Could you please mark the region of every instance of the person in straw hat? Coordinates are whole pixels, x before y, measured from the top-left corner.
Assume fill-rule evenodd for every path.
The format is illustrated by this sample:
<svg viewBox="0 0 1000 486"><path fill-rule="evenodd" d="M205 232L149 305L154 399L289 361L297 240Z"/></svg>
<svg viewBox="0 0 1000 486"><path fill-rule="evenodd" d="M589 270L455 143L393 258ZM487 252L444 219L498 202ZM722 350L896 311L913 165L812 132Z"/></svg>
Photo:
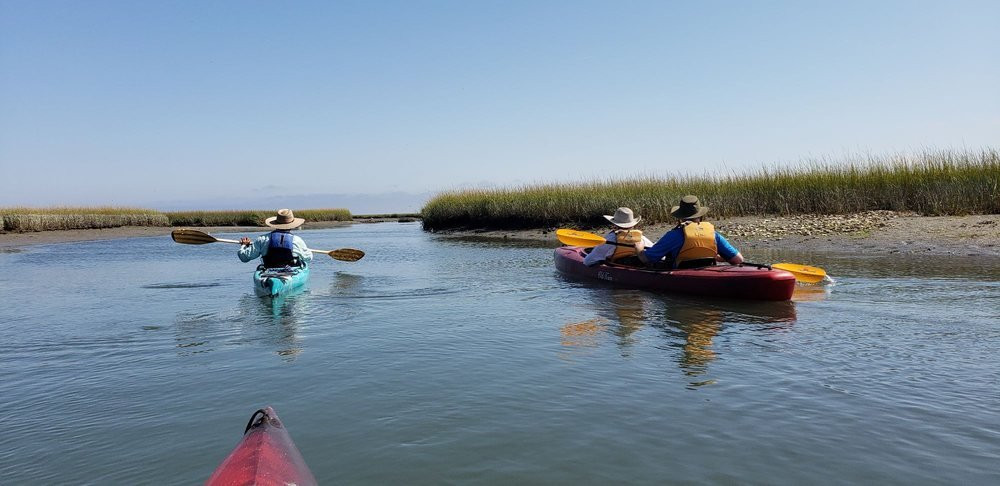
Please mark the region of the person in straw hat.
<svg viewBox="0 0 1000 486"><path fill-rule="evenodd" d="M735 265L744 261L739 251L720 234L716 232L712 224L703 220L709 210L708 206L701 206L697 197L692 195L682 197L679 205L672 208L671 215L679 220L678 225L660 238L655 244L644 249L637 244L638 256L641 261L648 264L664 261L673 268L691 268L712 265L717 261L725 261Z"/></svg>
<svg viewBox="0 0 1000 486"><path fill-rule="evenodd" d="M302 218L296 218L290 209L280 209L275 216L266 219L265 224L275 230L252 240L248 237L241 238L240 242L242 246L238 251L238 256L241 261L248 262L260 257L265 268L280 268L288 266L300 266L305 265L312 260L312 253L301 238L289 232L302 225L306 221Z"/></svg>
<svg viewBox="0 0 1000 486"><path fill-rule="evenodd" d="M584 263L588 266L593 266L605 261L629 264L627 263L640 264L636 257L638 253L635 246L621 246L612 243L619 243L631 245L642 243L643 247L654 245L651 241L643 235L641 231L633 228L640 222L641 217L634 217L632 209L625 207L621 207L616 210L614 215L604 215L604 218L617 228L606 234L605 238L609 243L599 245L591 250L584 259Z"/></svg>

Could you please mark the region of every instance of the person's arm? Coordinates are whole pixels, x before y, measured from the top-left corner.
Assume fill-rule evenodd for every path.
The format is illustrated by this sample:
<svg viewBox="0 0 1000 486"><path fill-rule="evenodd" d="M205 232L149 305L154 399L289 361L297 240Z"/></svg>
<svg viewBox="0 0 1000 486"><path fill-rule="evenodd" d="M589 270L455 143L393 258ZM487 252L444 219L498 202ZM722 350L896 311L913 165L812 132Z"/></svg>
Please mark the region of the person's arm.
<svg viewBox="0 0 1000 486"><path fill-rule="evenodd" d="M683 243L683 233L675 229L669 231L665 234L653 245L643 250L640 248L641 242L636 244L637 250L640 250L638 254L640 260L644 263L648 263L661 260L667 255L679 249Z"/></svg>
<svg viewBox="0 0 1000 486"><path fill-rule="evenodd" d="M243 237L240 241L242 245L237 254L239 258L242 262L248 262L260 257L263 253L262 249L267 247L268 241L268 235L264 235L252 240L247 237Z"/></svg>
<svg viewBox="0 0 1000 486"><path fill-rule="evenodd" d="M308 249L303 239L297 235L293 235L293 254L298 256L301 261L308 262L312 261L313 257L312 251Z"/></svg>
<svg viewBox="0 0 1000 486"><path fill-rule="evenodd" d="M726 261L733 265L737 265L743 263L744 259L740 252L721 235L720 233L716 232L716 243L719 255Z"/></svg>
<svg viewBox="0 0 1000 486"><path fill-rule="evenodd" d="M615 252L615 245L606 244L602 244L593 248L585 257L584 262L586 266L594 266L608 259ZM616 236L614 232L611 232L604 236L607 241L616 241Z"/></svg>

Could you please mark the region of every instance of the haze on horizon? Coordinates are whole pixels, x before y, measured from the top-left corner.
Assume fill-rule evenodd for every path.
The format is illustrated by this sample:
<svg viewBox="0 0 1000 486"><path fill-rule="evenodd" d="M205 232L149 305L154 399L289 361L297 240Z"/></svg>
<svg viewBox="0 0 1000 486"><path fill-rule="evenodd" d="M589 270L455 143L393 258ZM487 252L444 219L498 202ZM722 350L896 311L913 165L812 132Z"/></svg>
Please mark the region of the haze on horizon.
<svg viewBox="0 0 1000 486"><path fill-rule="evenodd" d="M353 2L73 2L0 0L0 205L133 205L171 209L197 204L213 209L299 198L359 212L383 211L363 207L399 196L398 206L420 204L429 194L455 188L598 179L621 176L742 170L802 160L939 148L973 149L1000 145L1000 1L923 2L909 1L820 3L524 1L506 2L415 1ZM354 196L360 208L337 203Z"/></svg>

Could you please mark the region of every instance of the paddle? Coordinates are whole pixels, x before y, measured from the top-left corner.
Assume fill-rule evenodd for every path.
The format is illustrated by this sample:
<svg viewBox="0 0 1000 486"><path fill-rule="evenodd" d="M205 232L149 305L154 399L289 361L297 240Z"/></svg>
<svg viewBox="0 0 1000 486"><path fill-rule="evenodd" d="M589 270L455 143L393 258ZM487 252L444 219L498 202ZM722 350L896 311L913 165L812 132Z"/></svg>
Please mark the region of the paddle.
<svg viewBox="0 0 1000 486"><path fill-rule="evenodd" d="M611 244L619 246L634 246L632 245L609 241L598 235L591 233L567 229L557 229L556 234L559 241L567 245L585 247L593 247L602 244ZM826 276L826 272L821 268L791 263L777 263L770 266L793 274L798 281L809 283L816 283L822 281Z"/></svg>
<svg viewBox="0 0 1000 486"><path fill-rule="evenodd" d="M557 229L556 233L558 240L566 245L584 247L594 247L603 244L610 244L618 246L633 247L634 245L609 241L598 235L591 233L568 229Z"/></svg>
<svg viewBox="0 0 1000 486"><path fill-rule="evenodd" d="M198 245L218 242L240 244L239 240L221 239L197 230L189 229L178 229L171 232L172 239L177 243ZM337 260L351 262L357 261L364 257L365 253L360 250L349 248L343 248L335 250L320 250L310 249L311 252L326 254L332 258Z"/></svg>

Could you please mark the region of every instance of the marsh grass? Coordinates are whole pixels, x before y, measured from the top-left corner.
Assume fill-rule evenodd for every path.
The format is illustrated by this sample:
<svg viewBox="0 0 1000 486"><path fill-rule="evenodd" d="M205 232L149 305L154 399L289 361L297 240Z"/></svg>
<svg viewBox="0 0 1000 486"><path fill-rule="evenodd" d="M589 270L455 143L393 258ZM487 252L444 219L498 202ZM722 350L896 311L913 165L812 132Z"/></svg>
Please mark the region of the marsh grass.
<svg viewBox="0 0 1000 486"><path fill-rule="evenodd" d="M0 232L28 232L54 230L113 228L127 226L262 226L265 219L274 215L274 210L246 211L212 211L166 212L140 208L110 207L54 207L44 208L22 207L0 208ZM304 218L308 221L351 221L351 213L346 209L311 209L295 211L296 216Z"/></svg>
<svg viewBox="0 0 1000 486"><path fill-rule="evenodd" d="M13 207L0 209L1 228L3 232L27 232L55 230L111 228L126 226L169 226L167 215L157 211L139 208L111 207L52 207L48 208Z"/></svg>
<svg viewBox="0 0 1000 486"><path fill-rule="evenodd" d="M401 218L416 219L421 217L421 213L387 213L383 214L372 214L356 215L352 215L353 219L396 219Z"/></svg>
<svg viewBox="0 0 1000 486"><path fill-rule="evenodd" d="M164 213L168 216L171 226L263 226L266 219L275 215L275 210L234 210L230 211L198 211L170 212ZM294 211L295 216L303 218L307 221L352 221L350 210L337 208L329 209L311 209Z"/></svg>
<svg viewBox="0 0 1000 486"><path fill-rule="evenodd" d="M424 228L428 230L454 228L488 228L507 229L548 227L571 224L582 227L592 227L604 224L603 214L610 214L619 206L629 206L648 223L671 222L670 210L684 194L695 194L710 208L712 216L815 214L841 214L875 209L916 212L927 215L1000 214L1000 155L997 150L988 148L980 151L937 151L881 157L871 156L839 162L815 161L796 167L769 167L750 172L719 176L638 177L579 184L548 184L511 188L446 192L431 199L422 209Z"/></svg>

